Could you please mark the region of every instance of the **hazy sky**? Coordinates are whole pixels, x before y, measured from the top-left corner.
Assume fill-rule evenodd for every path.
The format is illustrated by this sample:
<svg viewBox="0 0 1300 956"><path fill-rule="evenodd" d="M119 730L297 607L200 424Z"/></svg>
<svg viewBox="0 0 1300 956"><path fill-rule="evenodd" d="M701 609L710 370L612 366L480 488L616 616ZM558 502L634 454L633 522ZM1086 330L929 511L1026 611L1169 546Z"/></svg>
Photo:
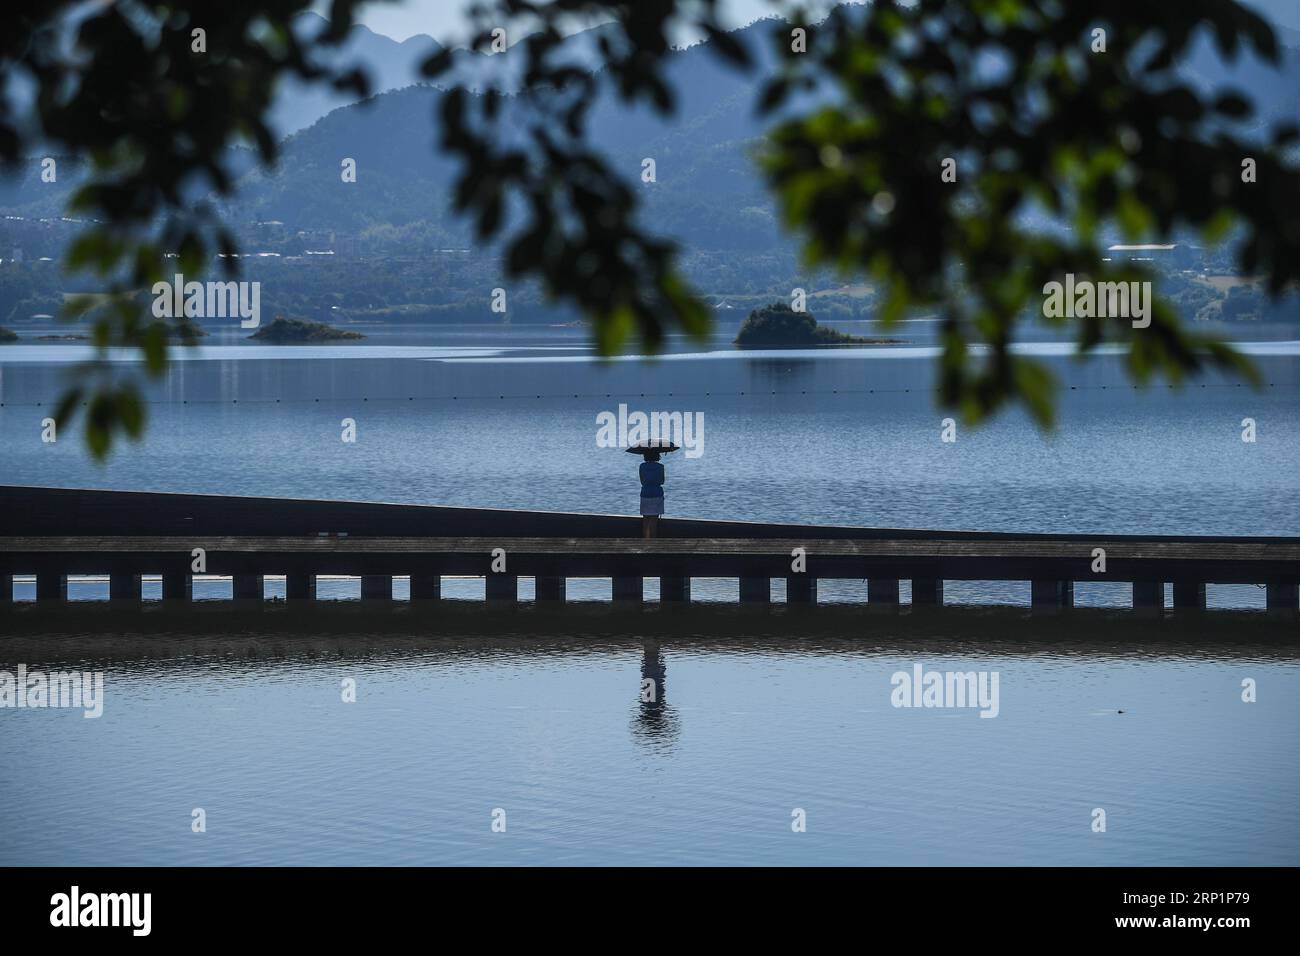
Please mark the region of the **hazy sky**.
<svg viewBox="0 0 1300 956"><path fill-rule="evenodd" d="M466 32L461 12L470 0L395 0L395 2L374 2L362 8L360 19L370 29L398 40L403 40L417 34L427 34L443 41L459 41ZM769 0L721 0L726 17L733 26L744 25L771 12L773 8ZM1300 0L1245 0L1247 4L1274 18L1277 22L1300 30ZM830 7L833 1L811 2L805 1L808 7ZM1175 4L1182 0L1164 0Z"/></svg>
<svg viewBox="0 0 1300 956"><path fill-rule="evenodd" d="M361 9L360 21L372 30L398 40L403 40L417 34L428 34L440 40L461 39L465 29L461 12L468 4L470 0L395 0L395 2L379 2L368 4ZM736 26L744 25L772 12L774 8L768 0L723 0L722 6L729 23Z"/></svg>

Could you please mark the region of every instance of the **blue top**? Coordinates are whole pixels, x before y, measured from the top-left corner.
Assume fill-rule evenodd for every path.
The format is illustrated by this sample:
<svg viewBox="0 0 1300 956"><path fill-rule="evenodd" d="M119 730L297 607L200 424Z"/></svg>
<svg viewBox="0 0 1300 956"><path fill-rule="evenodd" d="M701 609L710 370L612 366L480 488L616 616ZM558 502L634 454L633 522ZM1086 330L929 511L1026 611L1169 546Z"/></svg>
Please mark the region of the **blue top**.
<svg viewBox="0 0 1300 956"><path fill-rule="evenodd" d="M663 486L665 479L665 470L663 464L659 462L644 461L639 467L639 476L642 486Z"/></svg>

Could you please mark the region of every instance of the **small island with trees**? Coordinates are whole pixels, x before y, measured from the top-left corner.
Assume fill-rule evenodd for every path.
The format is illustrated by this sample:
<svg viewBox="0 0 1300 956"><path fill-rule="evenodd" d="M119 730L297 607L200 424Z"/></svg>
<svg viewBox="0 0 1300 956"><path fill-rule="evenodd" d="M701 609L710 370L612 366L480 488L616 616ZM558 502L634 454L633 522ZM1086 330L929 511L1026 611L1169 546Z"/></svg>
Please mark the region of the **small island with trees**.
<svg viewBox="0 0 1300 956"><path fill-rule="evenodd" d="M171 339L175 339L187 344L199 338L207 337L209 333L197 323L188 318L184 318L165 325L166 335Z"/></svg>
<svg viewBox="0 0 1300 956"><path fill-rule="evenodd" d="M5 343L17 341L19 338L18 334L9 329L0 326L0 343Z"/></svg>
<svg viewBox="0 0 1300 956"><path fill-rule="evenodd" d="M341 329L322 323L278 316L273 321L250 336L251 339L264 341L274 344L308 344L331 341L356 340L366 338L362 333Z"/></svg>
<svg viewBox="0 0 1300 956"><path fill-rule="evenodd" d="M796 348L859 345L902 344L903 340L887 338L869 338L854 336L820 325L809 312L796 312L786 303L774 303L752 311L740 328L734 343L741 348Z"/></svg>

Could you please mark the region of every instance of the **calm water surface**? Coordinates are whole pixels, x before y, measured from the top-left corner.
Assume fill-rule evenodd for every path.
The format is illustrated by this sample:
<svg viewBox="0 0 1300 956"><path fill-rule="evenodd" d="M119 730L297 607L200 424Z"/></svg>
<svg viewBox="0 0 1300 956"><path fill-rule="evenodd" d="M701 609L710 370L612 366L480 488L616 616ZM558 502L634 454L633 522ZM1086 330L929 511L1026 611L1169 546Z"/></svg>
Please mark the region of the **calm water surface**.
<svg viewBox="0 0 1300 956"><path fill-rule="evenodd" d="M942 443L928 346L796 352L689 351L689 343L656 362L592 360L581 330L526 331L519 347L507 347L500 334L457 330L427 334L423 344L293 347L212 344L173 368L151 394L147 437L101 466L89 460L75 433L52 444L41 442L41 423L69 378L80 345L7 346L0 354L0 483L395 501L488 507L636 513L639 485L628 455L596 445L597 414L619 410L702 412L704 419L702 454L668 459L667 507L669 515L899 527L1054 532L1299 535L1300 341L1248 343L1266 384L1260 391L1210 376L1182 390L1133 388L1115 355L1077 364L1063 345L1032 344L1061 381L1059 422L1049 434L1014 412ZM1024 603L1028 586L953 582L949 601ZM1211 588L1212 605L1262 608L1260 588ZM1080 587L1080 602L1115 606L1128 601L1128 588L1101 584ZM733 582L699 589L705 600L734 598ZM579 586L579 597L608 597L608 582ZM830 585L826 599L856 599L856 589ZM343 419L356 422L357 442L341 442ZM326 584L328 596L354 595L355 585ZM1242 421L1253 419L1258 441L1242 442Z"/></svg>
<svg viewBox="0 0 1300 956"><path fill-rule="evenodd" d="M322 627L208 622L202 634L164 629L143 636L83 634L48 624L0 643L0 659L107 669L105 710L97 721L71 711L9 711L0 738L0 863L152 864L735 863L882 864L1296 864L1299 860L1300 674L1291 645L1250 618L1230 621L1239 643L1198 642L1173 626L1146 632L1147 650L1133 652L1123 622L1096 620L1048 628L1019 619L962 612L926 628L851 614L809 627L765 616L751 625L729 613L676 621L516 622L463 634L455 622L387 623L334 610ZM890 706L891 676L920 663L929 668L999 672L999 709L993 720L971 709L903 709ZM1258 702L1241 702L1242 679L1257 681ZM207 811L207 833L189 829L195 806ZM656 704L641 703L642 679L657 683ZM1107 812L1107 833L1091 832L1093 809ZM341 702L343 679L356 680L356 703ZM794 809L807 812L807 832L790 829ZM490 831L496 808L506 811L506 833Z"/></svg>
<svg viewBox="0 0 1300 956"><path fill-rule="evenodd" d="M69 710L0 710L0 863L905 863L1300 864L1300 679L1295 630L1262 621L1260 588L1212 587L1210 621L1141 622L1101 609L1042 624L1016 611L946 609L938 624L832 606L811 620L707 606L682 617L609 617L595 604L557 622L524 611L502 622L458 601L441 617L388 616L340 603L301 618L274 608L252 620L211 603L184 620L78 612L49 617L27 606L0 620L0 669L79 666L106 672L106 712L96 721ZM1267 385L1259 392L1211 377L1181 391L1132 389L1114 356L1079 365L1040 344L1063 387L1058 430L1046 435L1015 413L942 444L925 344L878 351L743 353L684 344L656 363L591 361L581 330L512 337L464 330L427 337L380 336L368 346L289 350L220 341L172 369L152 391L148 437L98 466L71 433L42 444L39 426L66 381L77 346L10 346L0 351L0 482L634 513L638 488L629 456L595 446L597 413L629 408L705 413L704 454L668 460L668 512L686 516L988 530L1299 535L1300 345L1284 338L1252 346ZM1000 715L891 707L891 675L923 667L1000 674ZM949 604L1024 604L1028 585L951 582ZM1128 603L1125 585L1080 585L1078 603L1104 609ZM697 584L703 602L734 600L734 580ZM860 601L859 581L823 586L827 603ZM607 599L607 580L571 584L576 599ZM102 599L107 588L97 580L73 583L75 599ZM323 597L356 597L356 581L328 580ZM481 581L450 581L450 597L481 597ZM198 597L227 596L229 582L199 582ZM658 681L658 704L639 702L642 680ZM193 808L207 810L208 833L189 832ZM357 421L358 442L340 442L341 419ZM507 811L507 833L490 832L492 809ZM1107 810L1107 833L1091 832L1093 808ZM807 833L791 832L793 809L807 811ZM1242 442L1242 419L1255 419L1259 440ZM356 680L357 702L340 701L343 679ZM1256 681L1258 702L1242 703L1242 680Z"/></svg>

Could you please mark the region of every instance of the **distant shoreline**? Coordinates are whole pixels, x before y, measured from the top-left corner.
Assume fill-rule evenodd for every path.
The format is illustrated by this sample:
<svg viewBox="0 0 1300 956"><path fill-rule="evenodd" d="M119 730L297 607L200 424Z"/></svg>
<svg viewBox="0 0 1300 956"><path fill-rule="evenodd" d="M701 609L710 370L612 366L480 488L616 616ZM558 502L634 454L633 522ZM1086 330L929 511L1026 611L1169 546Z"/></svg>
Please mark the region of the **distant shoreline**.
<svg viewBox="0 0 1300 956"><path fill-rule="evenodd" d="M760 351L765 350L811 349L836 349L850 347L902 345L913 345L912 340L892 338L869 338L853 337L843 341L807 343L803 342L775 343L745 343L733 342L735 349Z"/></svg>

